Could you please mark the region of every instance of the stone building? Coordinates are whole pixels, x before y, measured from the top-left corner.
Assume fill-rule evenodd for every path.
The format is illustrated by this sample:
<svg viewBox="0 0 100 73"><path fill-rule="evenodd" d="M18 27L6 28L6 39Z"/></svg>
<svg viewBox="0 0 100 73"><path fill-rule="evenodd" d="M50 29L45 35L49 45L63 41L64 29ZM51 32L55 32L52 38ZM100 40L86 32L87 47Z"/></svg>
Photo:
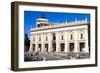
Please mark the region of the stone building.
<svg viewBox="0 0 100 73"><path fill-rule="evenodd" d="M49 22L48 18L47 20L46 17L42 16L36 20L36 28L31 28L30 31L30 51L35 51L50 52L82 52L89 53L89 30L88 32L89 26L88 28L89 22L88 23L87 18L83 20L76 20L75 18L75 21L67 22L67 19L65 22L61 23L57 23Z"/></svg>

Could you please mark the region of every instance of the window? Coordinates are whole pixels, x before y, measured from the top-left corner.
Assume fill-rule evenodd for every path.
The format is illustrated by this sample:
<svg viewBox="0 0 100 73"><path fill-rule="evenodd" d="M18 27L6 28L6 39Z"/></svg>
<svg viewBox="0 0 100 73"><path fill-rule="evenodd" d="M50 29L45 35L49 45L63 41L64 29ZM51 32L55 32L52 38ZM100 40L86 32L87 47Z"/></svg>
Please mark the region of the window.
<svg viewBox="0 0 100 73"><path fill-rule="evenodd" d="M41 37L39 37L39 41L41 41Z"/></svg>
<svg viewBox="0 0 100 73"><path fill-rule="evenodd" d="M73 39L73 35L71 33L71 39L70 37L71 41Z"/></svg>
<svg viewBox="0 0 100 73"><path fill-rule="evenodd" d="M39 23L37 27L40 27L40 25Z"/></svg>
<svg viewBox="0 0 100 73"><path fill-rule="evenodd" d="M62 41L64 38L62 34L61 39Z"/></svg>
<svg viewBox="0 0 100 73"><path fill-rule="evenodd" d="M48 38L46 35L46 40L47 42Z"/></svg>
<svg viewBox="0 0 100 73"><path fill-rule="evenodd" d="M56 37L54 32L53 35L53 40L56 40Z"/></svg>
<svg viewBox="0 0 100 73"><path fill-rule="evenodd" d="M33 39L34 43L35 41L35 36Z"/></svg>
<svg viewBox="0 0 100 73"><path fill-rule="evenodd" d="M39 25L43 26L45 24L42 23Z"/></svg>
<svg viewBox="0 0 100 73"><path fill-rule="evenodd" d="M80 39L83 39L83 34L81 32L81 34L80 37L81 35Z"/></svg>

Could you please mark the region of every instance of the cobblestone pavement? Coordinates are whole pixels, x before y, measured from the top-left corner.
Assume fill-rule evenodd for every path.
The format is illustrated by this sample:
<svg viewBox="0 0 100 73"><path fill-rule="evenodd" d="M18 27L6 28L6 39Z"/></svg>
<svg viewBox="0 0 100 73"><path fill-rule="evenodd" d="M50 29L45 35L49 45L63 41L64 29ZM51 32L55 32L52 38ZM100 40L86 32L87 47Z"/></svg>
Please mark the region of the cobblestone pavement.
<svg viewBox="0 0 100 73"><path fill-rule="evenodd" d="M79 52L80 53L71 52L67 53L63 52L56 53L58 52L34 52L30 53L26 53L25 56L25 61L41 61L46 60L44 61L55 60L65 60L78 59L83 59L90 58L90 57L89 53L85 53Z"/></svg>
<svg viewBox="0 0 100 73"><path fill-rule="evenodd" d="M60 55L62 54L52 53L40 52L40 55L46 58L46 60L63 60L66 59L62 56ZM66 57L66 56L65 55L65 57Z"/></svg>
<svg viewBox="0 0 100 73"><path fill-rule="evenodd" d="M72 59L76 59L77 58L78 60L78 55L77 57L76 53L72 54L64 53L54 53L50 52L52 53L43 52L38 53L41 55L39 56L45 57L47 61L50 60L62 60L66 59L67 60ZM83 58L82 54L80 57L80 59L85 58L89 58L89 55L85 54ZM70 55L71 55L71 56L70 57Z"/></svg>

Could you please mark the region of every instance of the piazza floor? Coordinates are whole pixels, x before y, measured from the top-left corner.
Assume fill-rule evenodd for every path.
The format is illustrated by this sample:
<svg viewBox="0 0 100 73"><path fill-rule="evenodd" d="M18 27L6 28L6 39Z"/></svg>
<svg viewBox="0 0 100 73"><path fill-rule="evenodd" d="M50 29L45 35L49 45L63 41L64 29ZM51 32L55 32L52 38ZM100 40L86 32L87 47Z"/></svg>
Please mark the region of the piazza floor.
<svg viewBox="0 0 100 73"><path fill-rule="evenodd" d="M26 53L24 57L25 59L25 61L45 61L58 60L66 60L79 59L83 59L90 58L90 57L89 53L80 52L74 53L76 52L66 52L68 53L62 52L57 53L59 52L40 52L42 51L38 52Z"/></svg>
<svg viewBox="0 0 100 73"><path fill-rule="evenodd" d="M39 52L39 55L45 58L46 61L51 60L63 60L68 59L66 60L75 59L80 59L85 58L89 58L89 54L85 53L63 53L65 52L58 53L54 52L56 53L50 52L51 53L45 52ZM79 57L80 55L80 58Z"/></svg>

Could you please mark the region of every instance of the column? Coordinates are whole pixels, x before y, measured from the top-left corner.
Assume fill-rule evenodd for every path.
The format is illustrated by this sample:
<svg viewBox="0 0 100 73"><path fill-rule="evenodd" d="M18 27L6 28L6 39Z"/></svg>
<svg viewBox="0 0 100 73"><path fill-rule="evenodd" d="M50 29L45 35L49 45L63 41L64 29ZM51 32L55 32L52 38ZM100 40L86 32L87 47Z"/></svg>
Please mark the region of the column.
<svg viewBox="0 0 100 73"><path fill-rule="evenodd" d="M41 42L42 46L42 51L44 51L44 34L43 32L41 36L43 37L41 37L42 43Z"/></svg>
<svg viewBox="0 0 100 73"><path fill-rule="evenodd" d="M35 40L35 51L38 51L38 35L36 33Z"/></svg>
<svg viewBox="0 0 100 73"><path fill-rule="evenodd" d="M75 30L74 31L75 40L74 47L75 45L74 52L78 52L78 48L79 50L78 46L79 42L78 44L78 32L79 31Z"/></svg>
<svg viewBox="0 0 100 73"><path fill-rule="evenodd" d="M32 51L32 47L33 49L32 44L32 40L33 42L32 38L33 38L31 34L30 36L30 47L29 52Z"/></svg>
<svg viewBox="0 0 100 73"><path fill-rule="evenodd" d="M68 52L68 40L67 36L68 38L67 31L65 31L65 37L64 35L65 45L65 50L63 51Z"/></svg>
<svg viewBox="0 0 100 73"><path fill-rule="evenodd" d="M60 45L59 42L59 32L57 30L56 35L56 52L61 52L59 45Z"/></svg>
<svg viewBox="0 0 100 73"><path fill-rule="evenodd" d="M48 32L48 52L51 52L52 50L52 37L51 32Z"/></svg>
<svg viewBox="0 0 100 73"><path fill-rule="evenodd" d="M88 30L86 28L85 33L85 39L86 37L85 41L86 39L85 45L85 49L84 47L85 50L84 51L88 53L89 53L88 41L89 40L88 37Z"/></svg>

